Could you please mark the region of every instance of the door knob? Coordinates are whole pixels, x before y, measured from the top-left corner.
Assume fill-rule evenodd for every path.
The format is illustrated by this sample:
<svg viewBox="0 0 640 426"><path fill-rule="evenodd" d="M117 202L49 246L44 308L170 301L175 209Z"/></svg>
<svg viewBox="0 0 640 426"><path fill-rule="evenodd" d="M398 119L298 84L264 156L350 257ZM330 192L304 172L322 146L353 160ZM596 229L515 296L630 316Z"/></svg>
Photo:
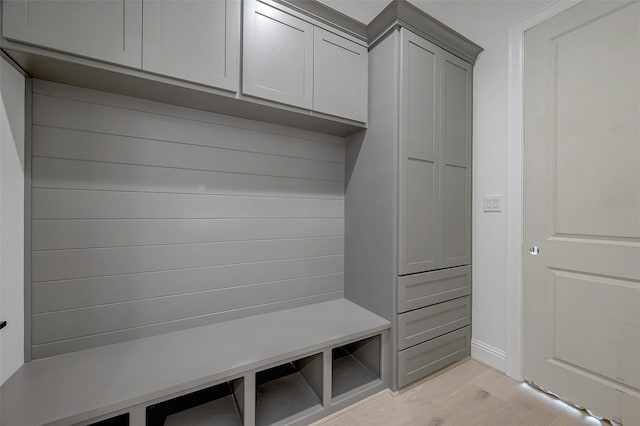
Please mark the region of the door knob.
<svg viewBox="0 0 640 426"><path fill-rule="evenodd" d="M539 254L540 250L538 246L534 246L528 249L530 254L535 256Z"/></svg>

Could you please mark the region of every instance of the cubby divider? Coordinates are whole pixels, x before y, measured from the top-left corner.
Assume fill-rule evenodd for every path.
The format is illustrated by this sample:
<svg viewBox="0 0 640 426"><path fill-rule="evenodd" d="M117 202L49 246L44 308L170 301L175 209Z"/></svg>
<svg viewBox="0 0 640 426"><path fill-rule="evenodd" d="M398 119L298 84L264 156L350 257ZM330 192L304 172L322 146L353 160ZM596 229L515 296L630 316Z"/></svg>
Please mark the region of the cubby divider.
<svg viewBox="0 0 640 426"><path fill-rule="evenodd" d="M323 386L322 354L316 354L256 373L256 426L263 426L288 423L320 411L323 407L322 402Z"/></svg>
<svg viewBox="0 0 640 426"><path fill-rule="evenodd" d="M381 346L380 335L372 337L347 344L333 349L332 352L332 398L335 399L346 396L352 393L356 393L358 389L365 388L381 383Z"/></svg>
<svg viewBox="0 0 640 426"><path fill-rule="evenodd" d="M244 410L244 379L239 378L155 404L147 407L146 412L146 426L180 426L187 425L192 426L209 425L213 424L223 426L242 426Z"/></svg>

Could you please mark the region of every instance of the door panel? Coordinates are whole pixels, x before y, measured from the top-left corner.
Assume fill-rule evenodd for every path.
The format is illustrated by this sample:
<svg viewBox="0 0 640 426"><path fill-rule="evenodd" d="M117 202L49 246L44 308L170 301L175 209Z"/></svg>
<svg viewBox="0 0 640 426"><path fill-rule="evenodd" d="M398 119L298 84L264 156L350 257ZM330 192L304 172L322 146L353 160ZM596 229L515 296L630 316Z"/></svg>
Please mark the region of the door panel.
<svg viewBox="0 0 640 426"><path fill-rule="evenodd" d="M314 86L313 107L315 111L363 122L367 120L368 64L367 48L350 41L320 28L314 26Z"/></svg>
<svg viewBox="0 0 640 426"><path fill-rule="evenodd" d="M638 304L640 297L640 289L633 281L594 276L589 274L552 270L553 278L555 309L555 357L559 360L595 373L614 381L618 381L640 390L640 339L628 338L638 331L633 327L640 315ZM617 308L613 311L600 315L593 314L600 311L603 299ZM613 348L620 348L622 351L594 351L592 347Z"/></svg>
<svg viewBox="0 0 640 426"><path fill-rule="evenodd" d="M467 167L444 165L444 169L442 181L442 221L444 225L441 229L442 243L439 251L442 258L440 266L447 267L464 265L470 263L469 246L470 225L469 220L469 175Z"/></svg>
<svg viewBox="0 0 640 426"><path fill-rule="evenodd" d="M557 56L556 90L557 126L556 132L557 180L556 233L613 237L640 238L640 216L637 209L640 204L640 181L637 174L640 146L637 142L640 135L637 89L638 67L633 65L633 58L639 55L633 51L633 30L638 18L624 9L581 28L571 31L556 39ZM614 27L627 29L620 31L609 31ZM618 84L601 84L614 81Z"/></svg>
<svg viewBox="0 0 640 426"><path fill-rule="evenodd" d="M271 6L256 0L249 0L244 3L243 76L243 93L248 95L308 109L312 109L313 81L313 25L285 13Z"/></svg>
<svg viewBox="0 0 640 426"><path fill-rule="evenodd" d="M403 224L407 227L404 240L405 258L405 263L407 270L413 272L422 271L421 265L437 261L437 248L433 236L437 233L436 185L437 171L434 163L409 158L406 164L406 212Z"/></svg>
<svg viewBox="0 0 640 426"><path fill-rule="evenodd" d="M440 68L437 62L440 49L414 34L402 29L402 36L400 124L399 215L398 274L402 275L436 269L438 265L438 215L439 181L438 159L439 151L437 141L439 126L439 94L436 89L440 73Z"/></svg>
<svg viewBox="0 0 640 426"><path fill-rule="evenodd" d="M449 54L445 54L443 77L444 81L442 86L444 91L443 100L444 104L443 127L443 149L445 162L449 164L468 165L470 158L470 149L469 140L471 125L471 111L470 107L471 91L471 65Z"/></svg>
<svg viewBox="0 0 640 426"><path fill-rule="evenodd" d="M441 230L439 250L440 256L439 263L441 268L470 264L471 260L471 161L472 101L472 69L471 65L445 52L443 58L442 85L442 123L440 181Z"/></svg>
<svg viewBox="0 0 640 426"><path fill-rule="evenodd" d="M240 40L240 0L143 0L144 7L143 62L142 66L144 70L235 92L238 88Z"/></svg>
<svg viewBox="0 0 640 426"><path fill-rule="evenodd" d="M626 424L640 424L640 126L640 3L582 2L525 33L525 102L524 233L525 247L539 246L538 256L524 255L524 378L598 414Z"/></svg>
<svg viewBox="0 0 640 426"><path fill-rule="evenodd" d="M73 0L5 0L3 4L3 36L18 41L104 61L137 68L141 68L142 44L142 0L124 0L120 1L104 0L81 1Z"/></svg>

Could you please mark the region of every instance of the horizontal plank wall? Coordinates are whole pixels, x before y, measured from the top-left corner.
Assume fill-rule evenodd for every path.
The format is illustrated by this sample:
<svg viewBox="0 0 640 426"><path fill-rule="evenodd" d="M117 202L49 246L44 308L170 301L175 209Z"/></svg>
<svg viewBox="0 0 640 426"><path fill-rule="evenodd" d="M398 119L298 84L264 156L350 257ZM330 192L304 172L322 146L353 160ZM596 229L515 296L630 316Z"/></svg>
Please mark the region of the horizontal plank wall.
<svg viewBox="0 0 640 426"><path fill-rule="evenodd" d="M36 80L33 93L32 222L32 355L36 358L342 297L344 286L344 142L341 138Z"/></svg>

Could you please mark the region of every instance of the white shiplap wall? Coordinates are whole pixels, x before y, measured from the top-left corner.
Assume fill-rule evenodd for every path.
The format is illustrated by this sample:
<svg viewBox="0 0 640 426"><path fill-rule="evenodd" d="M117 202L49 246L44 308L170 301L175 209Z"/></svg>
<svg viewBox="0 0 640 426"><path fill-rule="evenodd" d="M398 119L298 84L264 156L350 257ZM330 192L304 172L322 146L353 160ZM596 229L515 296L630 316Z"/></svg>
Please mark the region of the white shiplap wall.
<svg viewBox="0 0 640 426"><path fill-rule="evenodd" d="M270 311L342 297L344 260L344 142L341 138L36 80L33 93L32 186L32 357L37 358Z"/></svg>

